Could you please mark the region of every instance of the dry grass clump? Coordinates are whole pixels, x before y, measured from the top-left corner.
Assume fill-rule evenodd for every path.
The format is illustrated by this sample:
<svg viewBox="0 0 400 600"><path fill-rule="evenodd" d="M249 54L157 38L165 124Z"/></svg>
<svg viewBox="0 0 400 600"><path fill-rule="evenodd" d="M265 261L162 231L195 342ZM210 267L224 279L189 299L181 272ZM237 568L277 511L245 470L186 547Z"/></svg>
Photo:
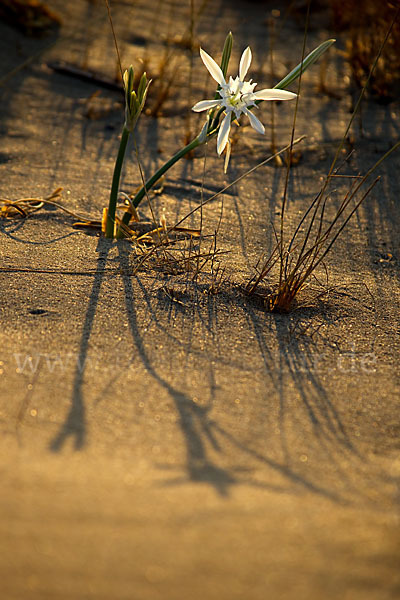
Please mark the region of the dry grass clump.
<svg viewBox="0 0 400 600"><path fill-rule="evenodd" d="M214 295L220 293L227 281L226 271L221 262L221 258L226 252L217 248L217 231L209 235L202 235L200 230L193 230L177 227L157 231L152 241L148 240L146 245L138 240L133 244L131 258L132 274L142 271L147 272L155 271L162 274L163 283L159 290L167 298L177 304L185 305L199 299L198 295Z"/></svg>
<svg viewBox="0 0 400 600"><path fill-rule="evenodd" d="M392 22L396 9L399 5L398 0L346 0L330 0L333 13L334 25L338 31L348 31L346 46L347 55L354 79L361 88L364 84L369 74L371 65L376 55L382 39ZM370 90L382 101L389 101L397 97L400 89L400 23L398 19L393 25L390 37L387 42L370 82Z"/></svg>
<svg viewBox="0 0 400 600"><path fill-rule="evenodd" d="M256 273L246 286L245 291L248 295L253 296L261 300L269 312L281 312L286 313L293 309L299 294L303 289L317 286L317 293L314 298L318 298L327 292L328 288L322 285L314 273L319 266L324 266L323 262L351 218L379 180L378 177L360 197L356 199L357 195L368 176L372 173L372 169L363 177L355 176L353 183L340 204L333 218L326 218L326 208L329 197L327 190L327 185L319 192L299 222L291 238L285 245L282 231L279 235L275 232L276 246L266 260L256 267ZM328 177L327 183L334 177L340 176L336 172ZM274 277L276 282L269 287L266 286Z"/></svg>

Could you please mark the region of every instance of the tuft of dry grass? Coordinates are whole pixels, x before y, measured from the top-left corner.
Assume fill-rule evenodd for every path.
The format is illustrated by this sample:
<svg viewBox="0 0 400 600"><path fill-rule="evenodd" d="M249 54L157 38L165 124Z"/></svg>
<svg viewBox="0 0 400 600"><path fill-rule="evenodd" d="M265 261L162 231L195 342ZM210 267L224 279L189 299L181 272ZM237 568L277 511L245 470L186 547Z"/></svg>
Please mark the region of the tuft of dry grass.
<svg viewBox="0 0 400 600"><path fill-rule="evenodd" d="M136 240L131 257L132 271L133 275L139 271L155 271L163 274L164 282L160 290L173 302L183 305L193 296L192 292L211 295L215 295L219 293L227 281L226 272L221 263L221 258L226 252L217 248L217 231L210 235L201 235L200 230L192 230L178 226L165 229L158 240L146 245Z"/></svg>
<svg viewBox="0 0 400 600"><path fill-rule="evenodd" d="M351 218L379 180L379 176L357 200L356 196L372 172L372 168L364 177L355 176L351 186L336 212L333 218L326 218L326 205L330 194L319 192L298 224L292 236L286 245L282 246L282 240L275 230L276 244L272 252L260 267L256 266L256 273L246 285L245 292L250 296L255 296L263 302L268 311L287 313L295 306L299 294L304 288L310 287L314 281L319 289L316 298L327 292L324 287L314 273L320 265L324 266L323 262ZM277 283L268 288L265 284L278 270ZM338 175L336 172L329 176L330 180Z"/></svg>

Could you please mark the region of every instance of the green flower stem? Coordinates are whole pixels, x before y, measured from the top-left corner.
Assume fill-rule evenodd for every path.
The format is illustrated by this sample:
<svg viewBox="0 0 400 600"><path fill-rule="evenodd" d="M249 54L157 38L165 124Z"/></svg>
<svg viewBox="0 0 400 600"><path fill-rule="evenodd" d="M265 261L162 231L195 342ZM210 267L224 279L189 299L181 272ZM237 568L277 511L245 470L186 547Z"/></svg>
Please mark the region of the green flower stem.
<svg viewBox="0 0 400 600"><path fill-rule="evenodd" d="M122 132L120 145L114 169L107 217L105 236L108 238L114 238L114 230L116 209L119 187L122 168L130 131L124 126Z"/></svg>
<svg viewBox="0 0 400 600"><path fill-rule="evenodd" d="M156 172L136 194L132 201L132 206L137 207L145 195L162 176L166 172L182 157L201 144L197 136L195 139L179 151L161 167ZM122 219L123 224L128 225L132 215L128 210L124 215Z"/></svg>

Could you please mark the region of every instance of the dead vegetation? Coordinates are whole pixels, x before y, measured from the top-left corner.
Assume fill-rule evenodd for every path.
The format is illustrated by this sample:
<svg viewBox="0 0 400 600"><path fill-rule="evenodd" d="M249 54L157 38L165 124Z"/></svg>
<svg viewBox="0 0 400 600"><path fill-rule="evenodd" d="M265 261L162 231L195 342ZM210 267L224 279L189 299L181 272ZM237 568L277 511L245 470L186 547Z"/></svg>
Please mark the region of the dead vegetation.
<svg viewBox="0 0 400 600"><path fill-rule="evenodd" d="M357 194L371 172L368 174L360 179L356 176L352 185L342 201L333 218L326 218L326 210L329 193L319 192L301 219L288 243L284 245L283 240L275 230L276 244L271 254L261 264L256 266L256 273L246 285L245 292L250 296L254 295L263 301L266 308L271 312L289 312L295 306L300 292L306 288L315 288L314 299L321 297L328 291L328 286L321 283L315 272L319 266L324 267L324 260L351 218L379 180L378 177L360 197L356 199ZM265 285L275 275L277 281L270 289ZM335 172L329 179L339 175Z"/></svg>
<svg viewBox="0 0 400 600"><path fill-rule="evenodd" d="M256 273L244 288L247 295L259 297L268 311L275 312L289 312L295 306L300 292L314 283L318 284L317 298L325 294L328 288L321 284L315 273L319 266L324 267L324 260L332 249L337 239L355 213L379 180L378 176L363 193L362 188L369 178L381 164L387 158L400 146L399 141L362 176L343 175L354 180L333 217L327 218L327 204L330 198L329 187L333 178L342 176L336 166L339 156L343 149L354 118L357 113L367 87L373 78L391 37L400 10L400 6L381 35L379 48L372 62L358 100L321 189L301 218L293 234L285 242L284 229L291 160L288 160L285 186L280 219L280 228L278 232L274 229L276 243L271 253L256 266ZM292 131L292 141L294 136L301 84L300 78ZM306 24L305 39L307 31Z"/></svg>
<svg viewBox="0 0 400 600"><path fill-rule="evenodd" d="M380 101L389 101L397 97L400 87L400 24L397 20L391 25L394 16L399 4L397 0L382 0L378 3L374 0L365 0L361 3L356 0L330 0L331 7L333 12L333 19L336 30L346 35L346 57L350 64L354 80L359 87L363 87L369 73L371 65L376 55L382 39L390 27L392 27L391 35L384 49L380 60L370 82L370 90Z"/></svg>

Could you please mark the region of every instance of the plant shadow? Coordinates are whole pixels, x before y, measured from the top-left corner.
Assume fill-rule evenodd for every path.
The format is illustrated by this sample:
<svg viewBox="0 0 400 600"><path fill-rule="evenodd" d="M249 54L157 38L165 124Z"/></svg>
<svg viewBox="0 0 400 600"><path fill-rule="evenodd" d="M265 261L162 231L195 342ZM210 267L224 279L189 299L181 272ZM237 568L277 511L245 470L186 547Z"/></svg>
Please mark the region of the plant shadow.
<svg viewBox="0 0 400 600"><path fill-rule="evenodd" d="M246 325L253 333L263 366L266 398L272 394L278 399L278 423L282 456L278 459L266 442L254 444L251 440L243 440L236 430L232 431L212 413L217 387L214 369L215 357L210 357L210 397L208 401L194 399L187 391L173 383L171 378L152 359L139 325L137 290L141 288L152 319L158 328L168 334L173 345L180 341L170 333L171 301L165 297L165 309L169 315L166 322L163 317L160 299L153 305L148 293L136 275L135 288L129 260L130 248L125 241L116 242L124 293L126 315L135 350L148 376L165 390L173 403L185 448L186 459L183 465L158 465L161 470L183 470L185 474L167 479L162 485L178 485L187 482L208 484L222 497L228 497L233 487L243 484L262 489L293 493L310 492L340 503L347 502L347 492L351 491L353 498L361 493L351 481L351 474L341 467L341 459L344 455L355 473L364 459L355 447L332 397L328 391L315 361L317 347L312 338L304 344L302 335L297 335L295 331L299 317L310 321L317 316L327 322L335 317L317 308L303 309L292 315L266 315L265 311L234 294L208 297L206 311L201 303L195 304L191 313L183 311L191 324L200 315L205 328L213 333L217 345L218 327L223 326L223 319L218 314L221 303L242 313ZM100 237L97 249L99 256L82 331L79 354L74 379L71 407L61 428L50 444L50 450L59 453L68 440L72 439L75 450L82 450L87 443L87 419L83 386L90 338L97 308L108 255L115 243ZM291 418L290 400L287 390L294 387L307 423L311 425L312 439L335 468L343 485L339 486L319 476L320 468L306 472L293 461L293 452L287 439L285 421ZM266 481L251 472L255 469L269 470L280 477L280 481ZM236 357L219 356L219 368L235 366ZM185 351L201 358L201 352L192 347L182 344ZM268 407L260 405L261 422ZM271 335L277 344L278 352L271 345ZM182 311L181 307L175 306L176 311ZM235 457L229 456L234 448Z"/></svg>

